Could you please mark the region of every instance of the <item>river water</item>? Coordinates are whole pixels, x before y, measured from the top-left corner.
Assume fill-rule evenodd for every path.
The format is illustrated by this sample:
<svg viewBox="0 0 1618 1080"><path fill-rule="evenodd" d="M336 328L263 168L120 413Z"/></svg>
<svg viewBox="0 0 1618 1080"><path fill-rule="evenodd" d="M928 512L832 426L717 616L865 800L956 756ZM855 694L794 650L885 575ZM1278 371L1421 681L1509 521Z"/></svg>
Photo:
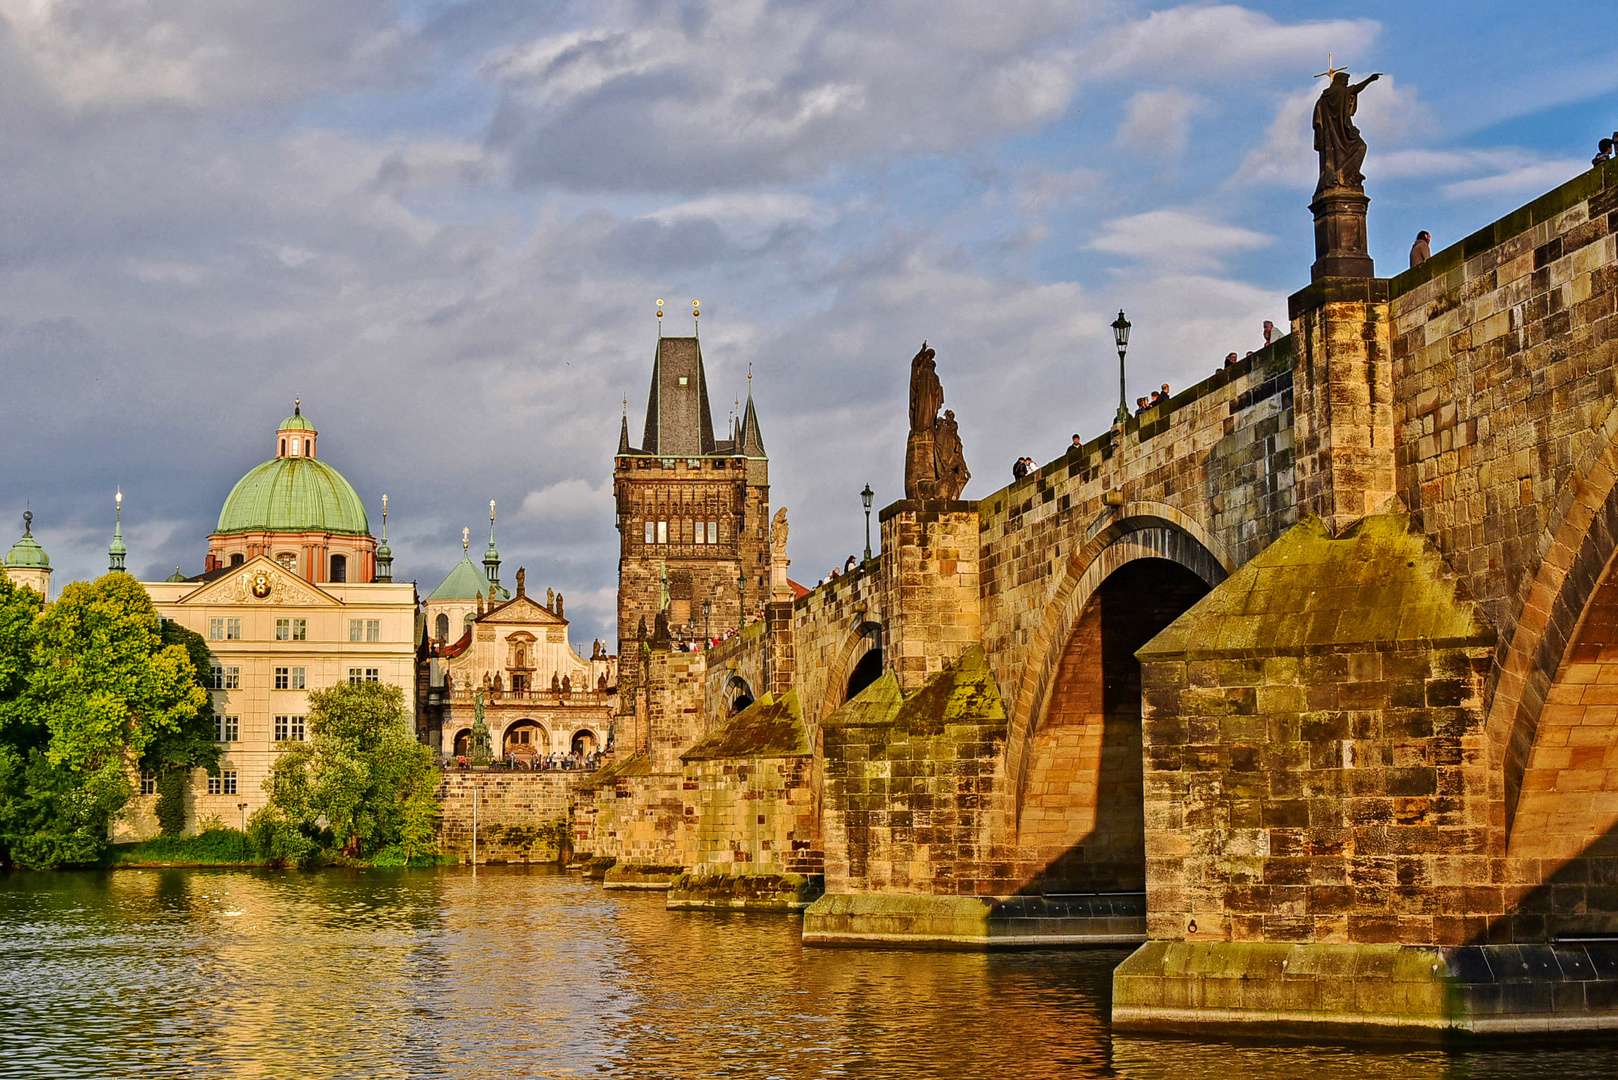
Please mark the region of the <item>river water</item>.
<svg viewBox="0 0 1618 1080"><path fill-rule="evenodd" d="M667 912L661 894L610 893L544 867L424 871L253 872L186 870L0 875L0 1077L599 1077L660 1078L977 1077L1284 1078L1554 1077L1560 1080L1618 1076L1618 1041L1474 1051L1249 1044L1111 1036L1106 1020L1109 971L1125 953L1056 951L995 954L803 949L794 921L780 916Z"/></svg>

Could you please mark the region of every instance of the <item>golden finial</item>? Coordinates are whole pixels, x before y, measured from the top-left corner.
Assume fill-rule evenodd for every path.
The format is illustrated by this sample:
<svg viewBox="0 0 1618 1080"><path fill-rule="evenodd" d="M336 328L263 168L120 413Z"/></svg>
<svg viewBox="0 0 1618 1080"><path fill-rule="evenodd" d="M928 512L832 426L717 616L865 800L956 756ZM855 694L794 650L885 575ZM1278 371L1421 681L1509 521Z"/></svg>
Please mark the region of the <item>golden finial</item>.
<svg viewBox="0 0 1618 1080"><path fill-rule="evenodd" d="M463 527L463 552L469 551L469 527Z"/></svg>
<svg viewBox="0 0 1618 1080"><path fill-rule="evenodd" d="M1325 77L1332 78L1340 71L1347 69L1339 69L1334 66L1334 54L1329 52L1328 55L1328 71L1322 73L1318 73L1315 78Z"/></svg>
<svg viewBox="0 0 1618 1080"><path fill-rule="evenodd" d="M491 522L495 521L496 502L493 498L490 501L490 512Z"/></svg>

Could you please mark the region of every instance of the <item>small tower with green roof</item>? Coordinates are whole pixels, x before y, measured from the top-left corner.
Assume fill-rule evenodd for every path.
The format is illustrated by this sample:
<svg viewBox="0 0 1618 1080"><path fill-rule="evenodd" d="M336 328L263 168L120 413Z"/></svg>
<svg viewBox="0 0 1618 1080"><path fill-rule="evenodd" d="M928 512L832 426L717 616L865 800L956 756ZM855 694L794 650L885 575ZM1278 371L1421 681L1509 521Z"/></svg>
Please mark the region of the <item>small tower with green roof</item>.
<svg viewBox="0 0 1618 1080"><path fill-rule="evenodd" d="M376 569L376 580L382 582L391 582L392 578L391 568L392 558L391 548L387 545L387 532L388 496L384 493L381 498L382 518L382 532L380 544L375 553Z"/></svg>
<svg viewBox="0 0 1618 1080"><path fill-rule="evenodd" d="M4 576L15 585L26 587L37 593L45 600L49 600L49 588L51 569L48 555L31 533L32 514L30 509L23 514L24 534L13 546L3 561Z"/></svg>
<svg viewBox="0 0 1618 1080"><path fill-rule="evenodd" d="M496 502L492 498L490 504L490 513L491 529L489 545L484 554L483 562L487 579L494 594L503 593L499 585L499 576L500 556L495 544L495 520Z"/></svg>
<svg viewBox="0 0 1618 1080"><path fill-rule="evenodd" d="M127 553L127 549L121 534L121 508L122 496L120 487L115 494L115 532L109 548L109 573L121 573L126 572L125 564Z"/></svg>

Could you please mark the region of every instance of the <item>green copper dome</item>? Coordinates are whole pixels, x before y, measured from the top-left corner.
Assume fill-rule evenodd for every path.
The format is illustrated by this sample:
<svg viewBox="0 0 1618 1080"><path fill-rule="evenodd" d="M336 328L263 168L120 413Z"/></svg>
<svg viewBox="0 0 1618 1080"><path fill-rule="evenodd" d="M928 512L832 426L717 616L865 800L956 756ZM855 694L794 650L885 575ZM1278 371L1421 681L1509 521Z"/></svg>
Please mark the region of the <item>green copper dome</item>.
<svg viewBox="0 0 1618 1080"><path fill-rule="evenodd" d="M26 533L14 545L4 560L4 565L8 568L18 569L29 568L50 569L50 563L46 552L31 535Z"/></svg>
<svg viewBox="0 0 1618 1080"><path fill-rule="evenodd" d="M223 507L214 533L221 534L256 532L317 532L370 536L366 510L353 488L338 471L319 459L306 457L279 457L254 468L237 483ZM302 422L302 416L291 418Z"/></svg>
<svg viewBox="0 0 1618 1080"><path fill-rule="evenodd" d="M301 409L296 411L293 416L289 417L280 424L278 431L298 430L303 431L315 431L314 426L305 418L301 414Z"/></svg>
<svg viewBox="0 0 1618 1080"><path fill-rule="evenodd" d="M491 597L491 585L484 571L477 568L468 557L464 557L426 599L430 601L449 600L473 600L480 596L491 601L509 599L509 593L503 589L498 589L496 595Z"/></svg>

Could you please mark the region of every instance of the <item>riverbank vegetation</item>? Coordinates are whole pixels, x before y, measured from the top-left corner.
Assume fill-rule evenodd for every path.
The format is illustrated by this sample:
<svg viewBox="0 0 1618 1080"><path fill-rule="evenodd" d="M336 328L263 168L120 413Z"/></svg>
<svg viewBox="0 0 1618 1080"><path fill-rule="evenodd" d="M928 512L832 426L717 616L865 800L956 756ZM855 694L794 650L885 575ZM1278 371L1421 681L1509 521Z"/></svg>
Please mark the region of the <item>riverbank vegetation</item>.
<svg viewBox="0 0 1618 1080"><path fill-rule="evenodd" d="M212 702L201 678L213 661L201 636L158 617L145 590L129 574L113 573L91 582L70 583L52 605L0 576L0 865L33 868L181 863L200 865L422 865L436 862L437 772L431 751L413 738L403 693L395 686L343 683L308 694L307 741L284 743L268 784L270 803L251 818L246 831L226 828L217 818L198 823L196 835L185 836L188 782L198 768L216 775L220 759ZM161 836L138 844L109 847L108 834L142 777L151 778Z"/></svg>
<svg viewBox="0 0 1618 1080"><path fill-rule="evenodd" d="M137 770L153 776L218 768L211 705L193 657L207 657L206 644L195 634L159 620L145 590L130 575L120 573L66 586L58 600L47 606L37 594L0 578L0 863L30 867L97 864L105 856L110 825L134 793L132 776Z"/></svg>

